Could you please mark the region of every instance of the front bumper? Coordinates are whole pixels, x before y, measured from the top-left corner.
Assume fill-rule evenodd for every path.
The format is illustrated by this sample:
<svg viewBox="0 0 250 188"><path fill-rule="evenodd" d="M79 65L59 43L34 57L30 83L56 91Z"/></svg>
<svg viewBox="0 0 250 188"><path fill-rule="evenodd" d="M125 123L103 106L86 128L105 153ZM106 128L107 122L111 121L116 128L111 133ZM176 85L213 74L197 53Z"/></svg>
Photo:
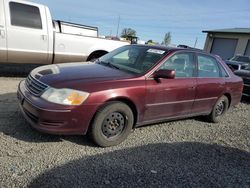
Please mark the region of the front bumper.
<svg viewBox="0 0 250 188"><path fill-rule="evenodd" d="M46 101L42 98L33 96L26 88L24 81L19 84L17 95L19 102L20 109L24 117L31 126L39 131L51 134L76 135L81 135L86 134L87 131L92 118L93 117L97 107L94 105L69 106L60 105L51 103Z"/></svg>

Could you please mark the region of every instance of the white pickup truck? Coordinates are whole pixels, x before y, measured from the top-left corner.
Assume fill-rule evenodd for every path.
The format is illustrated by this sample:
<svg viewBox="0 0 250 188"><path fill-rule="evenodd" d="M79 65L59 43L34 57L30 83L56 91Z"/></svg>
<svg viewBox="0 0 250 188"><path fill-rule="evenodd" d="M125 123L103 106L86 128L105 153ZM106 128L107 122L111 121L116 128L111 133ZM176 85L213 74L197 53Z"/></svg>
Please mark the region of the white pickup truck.
<svg viewBox="0 0 250 188"><path fill-rule="evenodd" d="M98 37L98 31L96 27L87 26L65 22L52 20L49 8L43 5L21 0L0 0L0 63L26 63L45 64L82 61L88 61L92 59L95 59L114 49L129 44L125 42L110 40Z"/></svg>

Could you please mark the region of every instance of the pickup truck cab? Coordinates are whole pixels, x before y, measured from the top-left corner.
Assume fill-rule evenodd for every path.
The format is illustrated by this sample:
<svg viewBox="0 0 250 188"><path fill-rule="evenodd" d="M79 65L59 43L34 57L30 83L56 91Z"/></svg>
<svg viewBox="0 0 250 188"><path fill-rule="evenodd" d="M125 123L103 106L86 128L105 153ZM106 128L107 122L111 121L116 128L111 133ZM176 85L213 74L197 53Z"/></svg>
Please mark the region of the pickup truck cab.
<svg viewBox="0 0 250 188"><path fill-rule="evenodd" d="M118 41L110 40L98 37L98 28L59 21L52 20L49 8L43 5L21 0L0 0L0 63L25 63L46 64L70 62L82 61L86 61L97 58L117 48L128 44L129 43Z"/></svg>

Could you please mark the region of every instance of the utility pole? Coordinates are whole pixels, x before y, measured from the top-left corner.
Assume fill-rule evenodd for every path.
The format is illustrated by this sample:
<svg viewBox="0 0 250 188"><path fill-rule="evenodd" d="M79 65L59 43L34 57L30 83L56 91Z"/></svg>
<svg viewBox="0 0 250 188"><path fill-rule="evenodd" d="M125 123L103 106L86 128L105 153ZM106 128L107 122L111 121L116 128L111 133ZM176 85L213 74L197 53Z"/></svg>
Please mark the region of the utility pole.
<svg viewBox="0 0 250 188"><path fill-rule="evenodd" d="M118 21L117 30L116 37L118 37L119 30L120 22L120 16L119 14Z"/></svg>
<svg viewBox="0 0 250 188"><path fill-rule="evenodd" d="M198 37L196 37L195 44L194 43L194 47L195 49L198 41Z"/></svg>

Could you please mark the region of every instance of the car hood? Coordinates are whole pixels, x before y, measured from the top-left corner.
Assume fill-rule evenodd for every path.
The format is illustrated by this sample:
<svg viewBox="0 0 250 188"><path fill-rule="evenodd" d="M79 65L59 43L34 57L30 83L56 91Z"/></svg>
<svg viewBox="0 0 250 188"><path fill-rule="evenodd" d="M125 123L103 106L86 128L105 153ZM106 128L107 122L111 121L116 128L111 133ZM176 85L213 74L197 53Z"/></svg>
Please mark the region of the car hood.
<svg viewBox="0 0 250 188"><path fill-rule="evenodd" d="M134 77L134 75L117 69L98 64L89 62L84 63L83 61L79 63L72 63L60 64L50 65L39 67L35 69L31 72L31 76L44 83L50 86L55 87L73 87L77 83L81 82L81 85L85 83L91 84L95 83L115 80L126 79Z"/></svg>

